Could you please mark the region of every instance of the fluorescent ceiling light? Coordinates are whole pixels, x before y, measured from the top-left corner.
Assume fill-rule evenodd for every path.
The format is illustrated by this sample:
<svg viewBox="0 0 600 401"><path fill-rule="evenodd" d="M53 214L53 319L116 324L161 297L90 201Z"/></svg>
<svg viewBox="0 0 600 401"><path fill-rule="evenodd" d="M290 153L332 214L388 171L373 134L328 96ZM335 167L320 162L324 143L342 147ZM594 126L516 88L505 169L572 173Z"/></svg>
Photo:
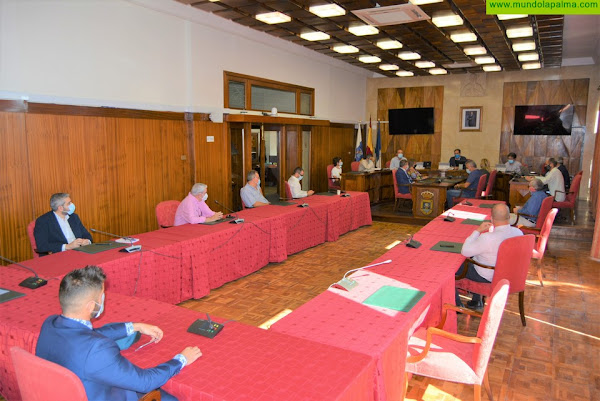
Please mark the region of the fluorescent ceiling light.
<svg viewBox="0 0 600 401"><path fill-rule="evenodd" d="M379 57L375 56L368 56L364 55L366 56L360 56L358 60L364 63L376 63L381 62L381 59Z"/></svg>
<svg viewBox="0 0 600 401"><path fill-rule="evenodd" d="M483 55L487 53L486 48L482 46L471 46L469 47L465 47L464 49L464 53L467 55Z"/></svg>
<svg viewBox="0 0 600 401"><path fill-rule="evenodd" d="M529 16L526 14L498 14L497 16L499 20L507 20L523 18Z"/></svg>
<svg viewBox="0 0 600 401"><path fill-rule="evenodd" d="M537 69L541 68L541 64L538 62L533 62L529 63L526 63L522 65L522 68L527 70L530 69Z"/></svg>
<svg viewBox="0 0 600 401"><path fill-rule="evenodd" d="M322 18L325 18L338 16L345 15L346 11L341 7L335 4L323 4L325 5L313 6L309 7L309 11L314 14Z"/></svg>
<svg viewBox="0 0 600 401"><path fill-rule="evenodd" d="M487 65L483 66L483 70L487 72L490 72L501 71L502 68L498 65L494 65L496 64L492 65Z"/></svg>
<svg viewBox="0 0 600 401"><path fill-rule="evenodd" d="M260 21L269 24L277 24L281 23L290 22L291 21L291 17L279 12L271 12L267 13L256 14L255 18Z"/></svg>
<svg viewBox="0 0 600 401"><path fill-rule="evenodd" d="M396 75L402 77L407 77L414 76L414 73L410 71L401 70L396 72Z"/></svg>
<svg viewBox="0 0 600 401"><path fill-rule="evenodd" d="M531 51L536 49L536 45L534 41L527 41L523 42L517 42L512 44L512 49L517 52L522 51Z"/></svg>
<svg viewBox="0 0 600 401"><path fill-rule="evenodd" d="M506 34L508 38L518 38L529 37L533 36L533 30L531 26L516 26L518 27L514 27L508 28L506 30Z"/></svg>
<svg viewBox="0 0 600 401"><path fill-rule="evenodd" d="M417 5L430 4L443 2L443 0L409 0L411 4Z"/></svg>
<svg viewBox="0 0 600 401"><path fill-rule="evenodd" d="M301 38L306 40L309 41L315 41L326 40L330 39L330 35L327 34L323 32L317 31L313 31L311 32L307 32L300 35Z"/></svg>
<svg viewBox="0 0 600 401"><path fill-rule="evenodd" d="M208 0L211 2L217 2L221 0L219 0Z"/></svg>
<svg viewBox="0 0 600 401"><path fill-rule="evenodd" d="M454 26L458 26L463 24L463 19L459 16L453 13L439 13L433 15L432 20L433 24L440 28Z"/></svg>
<svg viewBox="0 0 600 401"><path fill-rule="evenodd" d="M433 75L442 75L447 74L447 71L445 69L441 68L433 68L427 71Z"/></svg>
<svg viewBox="0 0 600 401"><path fill-rule="evenodd" d="M474 61L478 64L491 64L495 63L495 61L494 57L488 56L482 56L480 57L476 57Z"/></svg>
<svg viewBox="0 0 600 401"><path fill-rule="evenodd" d="M477 38L475 34L471 32L457 32L450 35L451 40L455 42L456 43L468 42L472 42L477 40Z"/></svg>
<svg viewBox="0 0 600 401"><path fill-rule="evenodd" d="M350 45L339 45L333 47L333 50L339 53L345 54L352 53L356 53L360 50L354 46Z"/></svg>
<svg viewBox="0 0 600 401"><path fill-rule="evenodd" d="M378 29L372 26L368 25L359 25L357 26L353 26L348 28L349 32L357 36L361 36L372 35L379 33Z"/></svg>
<svg viewBox="0 0 600 401"><path fill-rule="evenodd" d="M435 67L435 63L428 61L419 61L415 63L415 66L419 68L430 68Z"/></svg>
<svg viewBox="0 0 600 401"><path fill-rule="evenodd" d="M385 50L402 48L404 46L399 41L395 40L382 40L377 42L377 46L380 48Z"/></svg>
<svg viewBox="0 0 600 401"><path fill-rule="evenodd" d="M385 71L390 71L397 70L400 68L396 65L390 64L382 64L378 67L381 69Z"/></svg>
<svg viewBox="0 0 600 401"><path fill-rule="evenodd" d="M537 53L522 53L518 55L518 60L521 61L535 61L539 60L539 54Z"/></svg>
<svg viewBox="0 0 600 401"><path fill-rule="evenodd" d="M403 60L417 60L421 58L420 54L419 54L415 52L405 51L407 52L402 52L398 54L398 57Z"/></svg>

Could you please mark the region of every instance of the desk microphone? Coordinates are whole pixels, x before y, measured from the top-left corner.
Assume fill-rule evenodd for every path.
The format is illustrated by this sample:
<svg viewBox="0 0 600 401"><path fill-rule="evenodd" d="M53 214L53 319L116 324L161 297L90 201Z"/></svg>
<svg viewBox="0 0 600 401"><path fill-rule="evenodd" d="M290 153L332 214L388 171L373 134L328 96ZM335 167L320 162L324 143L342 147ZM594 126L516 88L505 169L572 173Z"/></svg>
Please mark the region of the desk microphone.
<svg viewBox="0 0 600 401"><path fill-rule="evenodd" d="M19 285L20 286L31 289L36 289L47 284L47 280L40 278L36 272L31 268L24 265L11 260L0 255L0 259L4 261L18 266L26 269L30 271L36 276L30 277L22 281Z"/></svg>
<svg viewBox="0 0 600 401"><path fill-rule="evenodd" d="M122 251L130 253L134 252L139 251L142 249L141 245L133 245L133 243L139 241L139 239L127 236L122 236L98 230L91 228L90 231L108 236L122 239L122 240L130 242L130 246L123 249Z"/></svg>
<svg viewBox="0 0 600 401"><path fill-rule="evenodd" d="M343 289L349 291L354 288L358 285L357 281L347 277L348 274L356 271L377 266L379 265L391 263L393 261L389 258L388 260L381 262L365 266L355 269L350 270L344 274L343 278L339 282L335 283L330 286L336 286L336 288Z"/></svg>
<svg viewBox="0 0 600 401"><path fill-rule="evenodd" d="M245 221L243 218L239 218L236 212L226 206L218 201L219 200L214 200L215 203L220 206L224 208L228 211L232 213L235 218L234 220L230 221L230 224L239 224L244 222Z"/></svg>
<svg viewBox="0 0 600 401"><path fill-rule="evenodd" d="M454 214L452 212L448 212L447 216L444 219L444 221L453 222L455 221Z"/></svg>

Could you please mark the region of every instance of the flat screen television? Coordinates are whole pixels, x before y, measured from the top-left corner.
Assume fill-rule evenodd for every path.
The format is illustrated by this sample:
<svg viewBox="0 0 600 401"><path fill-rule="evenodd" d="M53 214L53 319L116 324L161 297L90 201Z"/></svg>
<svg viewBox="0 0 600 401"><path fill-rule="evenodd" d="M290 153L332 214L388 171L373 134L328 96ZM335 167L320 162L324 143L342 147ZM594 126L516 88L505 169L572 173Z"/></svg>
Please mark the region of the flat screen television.
<svg viewBox="0 0 600 401"><path fill-rule="evenodd" d="M546 105L524 106L515 106L514 135L571 135L571 131L573 119L574 109L572 104L564 105Z"/></svg>
<svg viewBox="0 0 600 401"><path fill-rule="evenodd" d="M402 135L425 134L434 134L434 108L407 108L403 109L388 109L389 133L391 135Z"/></svg>

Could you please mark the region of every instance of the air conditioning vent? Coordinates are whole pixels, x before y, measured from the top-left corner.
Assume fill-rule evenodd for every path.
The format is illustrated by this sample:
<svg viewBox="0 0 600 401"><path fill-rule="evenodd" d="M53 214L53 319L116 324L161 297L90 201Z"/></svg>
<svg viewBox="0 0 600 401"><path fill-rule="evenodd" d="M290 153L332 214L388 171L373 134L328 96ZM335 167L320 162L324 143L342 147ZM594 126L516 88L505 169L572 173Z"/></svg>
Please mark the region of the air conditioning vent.
<svg viewBox="0 0 600 401"><path fill-rule="evenodd" d="M406 4L371 8L352 11L355 15L368 24L374 26L380 26L404 24L429 19L431 18L419 7L410 3Z"/></svg>

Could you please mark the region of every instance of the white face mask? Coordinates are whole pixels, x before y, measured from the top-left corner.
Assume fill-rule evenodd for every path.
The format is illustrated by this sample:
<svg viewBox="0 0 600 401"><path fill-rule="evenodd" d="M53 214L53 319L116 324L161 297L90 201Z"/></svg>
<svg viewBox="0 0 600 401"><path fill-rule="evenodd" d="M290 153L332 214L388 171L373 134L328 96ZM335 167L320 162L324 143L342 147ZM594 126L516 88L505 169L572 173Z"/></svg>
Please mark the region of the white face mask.
<svg viewBox="0 0 600 401"><path fill-rule="evenodd" d="M97 318L103 313L104 309L105 294L103 292L102 295L101 303L99 305L98 303L94 301L95 304L100 306L99 310L97 311L93 311L91 317L93 318Z"/></svg>
<svg viewBox="0 0 600 401"><path fill-rule="evenodd" d="M339 164L340 168L341 166L342 168L343 162L340 161Z"/></svg>
<svg viewBox="0 0 600 401"><path fill-rule="evenodd" d="M208 199L208 195L209 194L205 193L202 199L202 201L206 201Z"/></svg>
<svg viewBox="0 0 600 401"><path fill-rule="evenodd" d="M303 175L300 175L298 179L300 181L303 179Z"/></svg>

